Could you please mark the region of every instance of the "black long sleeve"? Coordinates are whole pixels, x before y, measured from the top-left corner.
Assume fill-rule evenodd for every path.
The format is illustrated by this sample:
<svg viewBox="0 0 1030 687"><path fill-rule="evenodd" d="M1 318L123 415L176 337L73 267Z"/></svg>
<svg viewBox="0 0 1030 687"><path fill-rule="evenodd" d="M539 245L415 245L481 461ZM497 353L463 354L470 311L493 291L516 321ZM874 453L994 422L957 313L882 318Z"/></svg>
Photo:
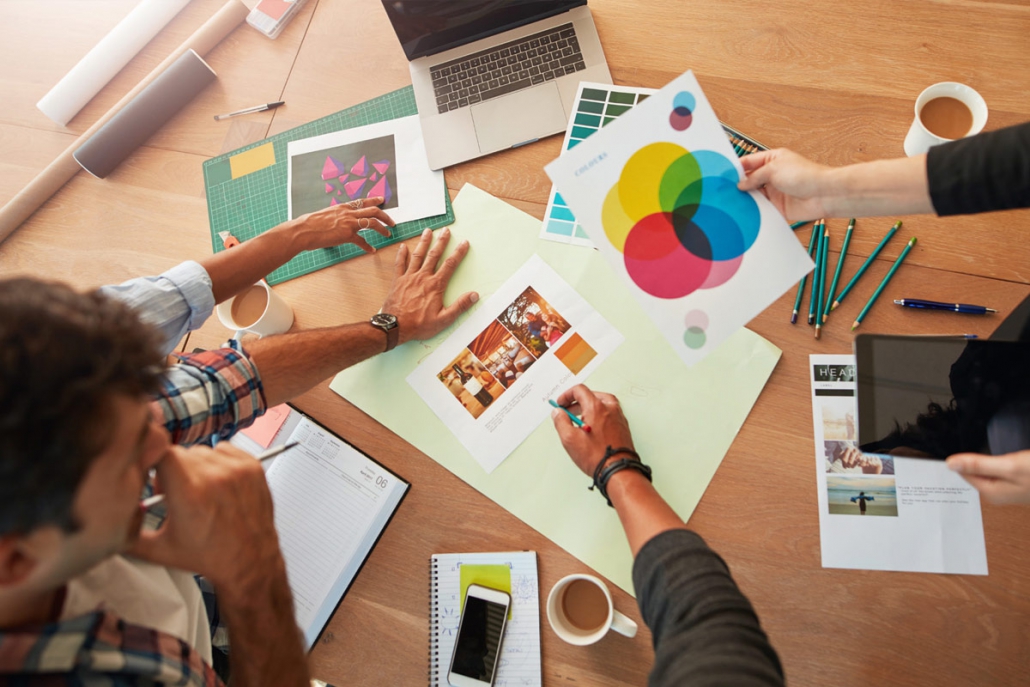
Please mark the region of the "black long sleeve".
<svg viewBox="0 0 1030 687"><path fill-rule="evenodd" d="M927 171L931 201L936 212L941 216L967 214L1026 207L1030 207L1030 122L954 141L931 147L927 155Z"/></svg>
<svg viewBox="0 0 1030 687"><path fill-rule="evenodd" d="M653 633L655 661L649 680L649 687L682 686L700 687L721 685L748 686L784 685L783 671L777 655L770 644L749 601L738 589L722 559L696 534L687 530L671 530L655 536L639 552L634 563L633 578L643 619Z"/></svg>

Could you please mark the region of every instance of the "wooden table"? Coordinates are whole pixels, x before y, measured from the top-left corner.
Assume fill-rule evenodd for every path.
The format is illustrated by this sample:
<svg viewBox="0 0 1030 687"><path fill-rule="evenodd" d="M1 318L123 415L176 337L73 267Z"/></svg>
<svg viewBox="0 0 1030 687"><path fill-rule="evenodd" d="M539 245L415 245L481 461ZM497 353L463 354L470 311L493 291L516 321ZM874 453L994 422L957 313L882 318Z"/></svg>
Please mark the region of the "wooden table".
<svg viewBox="0 0 1030 687"><path fill-rule="evenodd" d="M783 358L689 523L722 554L758 611L794 685L1025 684L1030 665L1030 510L983 505L990 571L987 577L823 570L820 563L807 359L810 353L847 353L851 344L849 324L904 244L895 240L816 342L809 327L788 325L793 289L749 326L784 350ZM928 84L949 79L968 83L983 95L990 109L989 130L1030 119L1030 2L976 0L846 3L830 0L679 2L594 0L591 4L615 82L658 88L686 69L693 68L720 118L770 146L787 146L828 165L900 155L916 95ZM407 64L377 0L313 0L275 42L243 26L207 56L220 78L103 182L81 172L0 248L0 275L31 274L87 287L156 272L210 251L201 163L204 159L409 84ZM559 577L586 567L321 385L298 400L301 407L414 483L414 488L310 656L314 675L341 685L419 685L426 679L427 559L434 551L538 550L542 595ZM5 0L0 59L0 203L5 202L217 9L223 0L195 0L65 128L54 125L33 106L134 4L134 0ZM906 217L904 234L921 238L887 293L990 304L1005 314L1030 292L1030 212L1020 211L965 218ZM388 285L395 247L276 287L296 308L298 325L308 327L360 320L377 309ZM566 646L541 619L545 685L644 685L653 654L646 629L632 641L613 635L586 649ZM550 186L541 167L559 153L560 136L458 166L445 172L452 195L468 181L541 218ZM889 308L884 298L862 325L865 332L989 334L1000 320ZM891 220L859 220L845 278L878 241ZM288 105L275 111L215 124L211 115L282 98ZM227 333L215 320L195 333L191 345L216 346ZM616 605L640 621L632 597L616 591Z"/></svg>

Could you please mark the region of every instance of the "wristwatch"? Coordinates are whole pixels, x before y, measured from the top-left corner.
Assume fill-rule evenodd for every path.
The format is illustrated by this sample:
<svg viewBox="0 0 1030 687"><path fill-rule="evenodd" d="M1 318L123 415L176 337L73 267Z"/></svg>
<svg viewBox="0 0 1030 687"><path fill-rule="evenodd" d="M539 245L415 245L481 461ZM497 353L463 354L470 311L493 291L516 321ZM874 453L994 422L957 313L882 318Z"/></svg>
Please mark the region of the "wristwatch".
<svg viewBox="0 0 1030 687"><path fill-rule="evenodd" d="M385 333L387 338L387 346L385 350L387 352L391 350L396 346L399 336L398 320L395 315L383 313L377 313L371 317L370 324Z"/></svg>

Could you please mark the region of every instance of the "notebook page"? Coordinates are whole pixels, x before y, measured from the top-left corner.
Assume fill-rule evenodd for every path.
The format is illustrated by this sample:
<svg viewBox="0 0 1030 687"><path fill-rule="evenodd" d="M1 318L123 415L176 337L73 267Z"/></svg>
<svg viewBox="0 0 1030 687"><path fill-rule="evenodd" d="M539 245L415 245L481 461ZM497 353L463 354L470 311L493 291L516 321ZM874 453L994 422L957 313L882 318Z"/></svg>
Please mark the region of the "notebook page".
<svg viewBox="0 0 1030 687"><path fill-rule="evenodd" d="M296 620L304 633L308 648L313 644L408 488L408 484L314 422L302 417L287 440L300 442L299 446L278 457L266 473L275 508L275 522L294 600Z"/></svg>
<svg viewBox="0 0 1030 687"><path fill-rule="evenodd" d="M433 556L431 565L435 565L439 621L437 631L439 669L430 679L430 687L447 687L447 676L460 619L460 566L464 564L482 565L487 564L509 565L511 569L512 616L505 630L495 687L538 687L542 686L540 639L540 616L536 552L507 552L500 553L438 554Z"/></svg>

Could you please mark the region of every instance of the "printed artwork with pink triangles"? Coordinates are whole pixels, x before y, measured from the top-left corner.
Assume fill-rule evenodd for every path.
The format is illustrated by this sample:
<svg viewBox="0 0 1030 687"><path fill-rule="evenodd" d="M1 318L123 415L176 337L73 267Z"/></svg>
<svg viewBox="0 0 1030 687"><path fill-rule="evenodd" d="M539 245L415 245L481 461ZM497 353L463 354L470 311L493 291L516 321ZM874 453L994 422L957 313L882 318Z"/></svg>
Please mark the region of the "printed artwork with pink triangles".
<svg viewBox="0 0 1030 687"><path fill-rule="evenodd" d="M295 156L291 158L293 179L291 188L293 217L361 198L380 197L385 199L381 207L385 209L398 207L398 196L394 139L391 135Z"/></svg>

